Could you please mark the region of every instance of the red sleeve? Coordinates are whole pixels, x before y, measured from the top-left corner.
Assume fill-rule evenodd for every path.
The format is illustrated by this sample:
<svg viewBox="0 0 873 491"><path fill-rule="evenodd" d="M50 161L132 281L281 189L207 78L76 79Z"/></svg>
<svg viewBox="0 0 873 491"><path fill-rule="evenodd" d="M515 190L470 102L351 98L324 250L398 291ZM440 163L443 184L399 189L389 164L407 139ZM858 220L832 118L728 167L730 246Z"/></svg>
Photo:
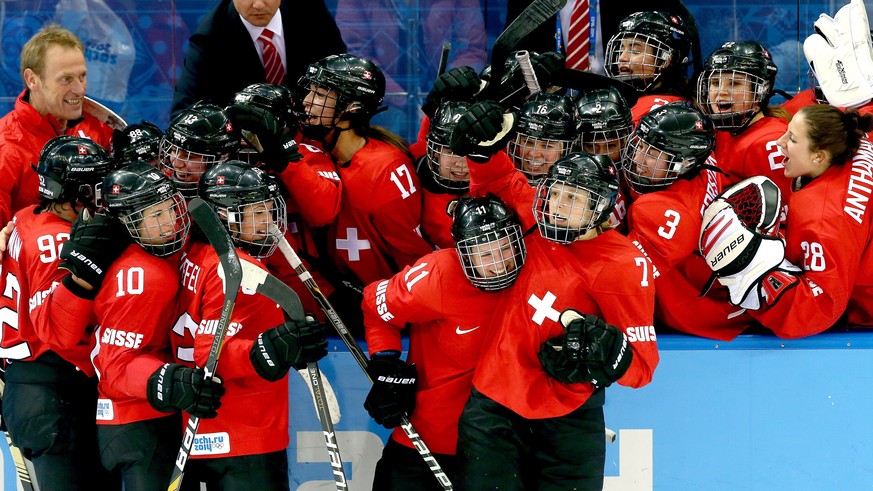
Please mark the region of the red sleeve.
<svg viewBox="0 0 873 491"><path fill-rule="evenodd" d="M639 123L641 118L650 112L655 109L673 102L684 101L682 97L670 95L644 95L638 99L636 104L632 108L632 118L635 128Z"/></svg>
<svg viewBox="0 0 873 491"><path fill-rule="evenodd" d="M535 195L535 189L528 182L524 175L516 170L506 153L502 151L494 155L487 164L481 164L468 160L468 167L470 171L470 195L480 197L489 194L494 194L509 207L515 210L518 215L524 230L537 225L532 210L532 206Z"/></svg>
<svg viewBox="0 0 873 491"><path fill-rule="evenodd" d="M33 309L31 315L33 326L40 340L54 346L65 348L70 348L81 342L89 325L94 304L93 300L86 300L72 293L63 283L59 283L45 298L42 304ZM60 282L66 272L60 269L59 277L56 281Z"/></svg>
<svg viewBox="0 0 873 491"><path fill-rule="evenodd" d="M800 92L780 106L793 115L802 108L809 105L818 104L813 89L807 89Z"/></svg>
<svg viewBox="0 0 873 491"><path fill-rule="evenodd" d="M697 252L697 247L701 219L699 211L689 209L681 203L668 199L661 191L638 199L630 208L628 216L628 238L641 245L661 274L664 274L686 257Z"/></svg>
<svg viewBox="0 0 873 491"><path fill-rule="evenodd" d="M401 331L407 323L422 322L443 318L441 307L443 286L441 286L442 276L436 263L437 253L432 253L421 258L414 265L408 266L390 279L374 282L365 287L362 304L366 339L370 354L388 350L401 350Z"/></svg>
<svg viewBox="0 0 873 491"><path fill-rule="evenodd" d="M100 327L99 350L94 361L101 379L101 390L108 396L119 394L130 397L145 398L148 378L163 364L173 360L170 344L170 333L179 310L177 305L179 284L178 275L170 265L157 258L146 258L145 266L138 266L145 253L140 250L139 261L128 256L110 269L109 276L96 300L95 309Z"/></svg>
<svg viewBox="0 0 873 491"><path fill-rule="evenodd" d="M300 162L291 164L279 176L291 195L289 199L289 208L295 205L309 226L317 227L333 223L340 209L342 189L340 179L332 160L319 148L304 143L300 145L300 150L304 157Z"/></svg>

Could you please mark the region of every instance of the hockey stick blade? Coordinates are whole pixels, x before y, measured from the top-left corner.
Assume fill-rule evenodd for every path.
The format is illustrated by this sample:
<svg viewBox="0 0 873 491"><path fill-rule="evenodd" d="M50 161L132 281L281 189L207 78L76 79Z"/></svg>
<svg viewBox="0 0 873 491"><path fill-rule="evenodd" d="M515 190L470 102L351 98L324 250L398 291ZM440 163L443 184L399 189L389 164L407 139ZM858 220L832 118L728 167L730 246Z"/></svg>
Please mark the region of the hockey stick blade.
<svg viewBox="0 0 873 491"><path fill-rule="evenodd" d="M210 351L204 368L205 376L210 378L214 377L223 343L230 323L231 316L242 280L242 269L232 241L227 231L213 210L200 198L195 197L189 203L189 213L206 237L218 256L224 279L225 298ZM175 463L168 491L178 491L181 487L184 471L201 419L190 415Z"/></svg>
<svg viewBox="0 0 873 491"><path fill-rule="evenodd" d="M308 363L305 371L298 372L308 381L317 415L322 426L323 435L328 452L337 491L346 491L348 487L334 428L333 407L338 415L339 409L335 396L329 397L327 388L329 384L322 375L316 363ZM263 269L248 262L242 262L243 276L242 287L253 290L278 304L292 320L299 321L304 320L305 314L298 295L291 288ZM330 393L334 394L331 387Z"/></svg>
<svg viewBox="0 0 873 491"><path fill-rule="evenodd" d="M519 42L548 19L558 13L562 7L566 4L567 0L534 0L511 22L495 41L491 54L491 82L495 88L500 82L504 71L506 58Z"/></svg>
<svg viewBox="0 0 873 491"><path fill-rule="evenodd" d="M273 226L270 233L279 241L279 249L288 262L293 268L335 328L343 341L368 378L372 382L368 370L368 359L360 346L351 334L315 281L285 237ZM400 425L405 434L409 437L415 448L425 462L444 491L453 491L453 484L421 437L413 427L407 415L403 415Z"/></svg>
<svg viewBox="0 0 873 491"><path fill-rule="evenodd" d="M85 96L83 104L83 112L99 120L115 130L123 130L127 125L126 121L113 111L95 100Z"/></svg>

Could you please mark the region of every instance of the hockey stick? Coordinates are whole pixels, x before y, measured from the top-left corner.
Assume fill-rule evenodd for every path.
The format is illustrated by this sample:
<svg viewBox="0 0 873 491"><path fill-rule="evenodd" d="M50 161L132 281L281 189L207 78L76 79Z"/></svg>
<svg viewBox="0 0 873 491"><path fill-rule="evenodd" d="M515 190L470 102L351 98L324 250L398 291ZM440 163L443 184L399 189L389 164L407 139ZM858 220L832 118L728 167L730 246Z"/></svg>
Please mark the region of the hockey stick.
<svg viewBox="0 0 873 491"><path fill-rule="evenodd" d="M446 71L448 63L448 59L451 51L452 44L447 41L442 44L440 62L438 66L437 76L442 75Z"/></svg>
<svg viewBox="0 0 873 491"><path fill-rule="evenodd" d="M515 57L518 62L526 84L531 95L541 92L541 88L532 65L528 51L517 51Z"/></svg>
<svg viewBox="0 0 873 491"><path fill-rule="evenodd" d="M83 112L94 117L115 130L123 130L127 125L123 118L107 107L96 101L86 96L83 103Z"/></svg>
<svg viewBox="0 0 873 491"><path fill-rule="evenodd" d="M327 396L323 382L327 379L322 377L316 362L308 363L306 369L318 417L321 424L337 490L344 491L348 489L347 482L333 424ZM296 292L263 269L247 262L243 262L243 288L252 289L278 304L288 315L293 320L304 320L304 313L302 305Z"/></svg>
<svg viewBox="0 0 873 491"><path fill-rule="evenodd" d="M505 61L511 51L520 41L548 19L556 14L565 5L567 0L534 0L524 9L496 39L491 51L491 86L496 88L500 83L505 67Z"/></svg>
<svg viewBox="0 0 873 491"><path fill-rule="evenodd" d="M368 370L368 359L360 346L348 330L329 301L324 295L293 249L285 238L277 228L273 227L270 231L279 242L279 249L312 295L335 328L343 341L365 374L371 381ZM449 478L420 436L410 422L408 416L404 415L401 422L401 427L438 481L444 491L453 491L453 486Z"/></svg>
<svg viewBox="0 0 873 491"><path fill-rule="evenodd" d="M216 214L202 199L195 197L189 203L189 213L206 237L218 256L224 276L225 298L210 351L204 369L206 377L213 379L230 320L242 279L242 270L231 238ZM194 439L200 424L200 418L190 415L186 426L183 439L177 456L168 491L178 491L181 486L185 467L192 448Z"/></svg>

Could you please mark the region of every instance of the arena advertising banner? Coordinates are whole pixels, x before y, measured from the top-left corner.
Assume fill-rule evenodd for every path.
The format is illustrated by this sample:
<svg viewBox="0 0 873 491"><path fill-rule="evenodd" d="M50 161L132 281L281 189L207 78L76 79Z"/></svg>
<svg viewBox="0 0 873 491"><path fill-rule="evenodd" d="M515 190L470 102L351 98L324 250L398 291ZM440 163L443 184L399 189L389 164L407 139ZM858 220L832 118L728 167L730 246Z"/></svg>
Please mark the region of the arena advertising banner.
<svg viewBox="0 0 873 491"><path fill-rule="evenodd" d="M873 481L873 394L873 333L833 334L829 333L802 340L787 341L768 336L743 336L729 343L665 334L658 339L662 358L651 385L635 390L615 386L607 390L606 425L618 435L613 443L607 443L605 491L694 491L781 490L804 491L869 489ZM331 341L329 356L319 364L336 392L342 414L335 430L351 491L370 490L374 468L389 432L371 421L362 407L370 383L339 339ZM292 491L336 490L324 441L308 389L299 376L290 377L291 417L289 457ZM5 439L1 439L4 490L15 490L18 483Z"/></svg>

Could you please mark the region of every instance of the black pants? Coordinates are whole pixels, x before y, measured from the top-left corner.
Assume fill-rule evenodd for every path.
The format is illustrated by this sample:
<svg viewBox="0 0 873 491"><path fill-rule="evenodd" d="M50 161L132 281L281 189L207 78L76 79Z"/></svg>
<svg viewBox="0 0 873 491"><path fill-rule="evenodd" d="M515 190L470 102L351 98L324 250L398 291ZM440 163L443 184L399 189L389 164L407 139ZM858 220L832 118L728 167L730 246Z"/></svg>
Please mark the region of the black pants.
<svg viewBox="0 0 873 491"><path fill-rule="evenodd" d="M530 490L551 491L602 491L605 457L605 427L602 407L604 400L603 390L597 390L583 406L566 416L537 420L524 418L473 389L459 422L459 437L455 489L475 491L489 490L512 491Z"/></svg>
<svg viewBox="0 0 873 491"><path fill-rule="evenodd" d="M98 425L97 436L103 466L117 476L121 477L125 491L163 491L167 489L182 439L182 424L180 415L176 413L165 417L120 425ZM184 479L182 490L199 490L199 484L192 479Z"/></svg>
<svg viewBox="0 0 873 491"><path fill-rule="evenodd" d="M33 464L36 481L41 491L107 490L120 489L120 482L100 465L96 434L97 380L88 377L54 353L48 352L35 361L14 361L7 366L3 411L12 441Z"/></svg>
<svg viewBox="0 0 873 491"><path fill-rule="evenodd" d="M286 450L276 452L236 457L197 459L189 459L186 466L185 480L200 481L206 484L207 491L249 491L255 489L259 491L290 491L288 462Z"/></svg>
<svg viewBox="0 0 873 491"><path fill-rule="evenodd" d="M442 487L419 453L414 449L398 443L390 438L383 450L382 456L376 466L372 491L442 491ZM455 455L433 454L445 473L454 484L455 476L454 470L455 462Z"/></svg>

